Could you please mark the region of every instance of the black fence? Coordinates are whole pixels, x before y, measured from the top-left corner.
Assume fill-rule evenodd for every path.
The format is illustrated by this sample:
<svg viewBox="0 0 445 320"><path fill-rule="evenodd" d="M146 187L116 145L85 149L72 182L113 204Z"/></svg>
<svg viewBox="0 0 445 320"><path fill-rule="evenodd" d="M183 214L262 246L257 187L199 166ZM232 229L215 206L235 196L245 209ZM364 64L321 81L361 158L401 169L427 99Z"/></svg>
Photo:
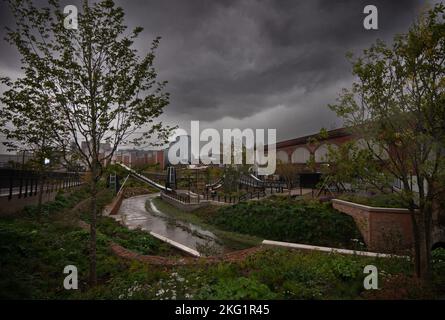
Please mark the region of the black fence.
<svg viewBox="0 0 445 320"><path fill-rule="evenodd" d="M209 200L231 204L235 204L244 201L255 199L260 199L267 196L267 193L263 190L248 192L244 194L240 195L228 195L226 194L222 195L217 193L205 193L201 195L204 200ZM164 192L164 196L165 195L178 201L186 204L199 203L198 196L193 197L187 194L182 194L174 192Z"/></svg>
<svg viewBox="0 0 445 320"><path fill-rule="evenodd" d="M221 195L217 193L207 193L203 195L205 200L210 200L220 202L235 204L244 201L255 199L260 199L266 196L266 192L263 190L258 190L260 191L255 191L244 193L246 194L238 195Z"/></svg>
<svg viewBox="0 0 445 320"><path fill-rule="evenodd" d="M221 195L217 193L208 193L205 195L205 199L207 200L211 200L219 202L232 203L238 203L239 201L239 196L225 195Z"/></svg>
<svg viewBox="0 0 445 320"><path fill-rule="evenodd" d="M266 196L266 192L262 190L259 191L249 192L240 196L239 196L238 200L239 202L249 200L255 199L259 199L264 197Z"/></svg>
<svg viewBox="0 0 445 320"><path fill-rule="evenodd" d="M198 199L197 198L195 199L186 194L181 194L174 192L164 192L165 195L178 201L181 202L189 204L192 203L198 203Z"/></svg>
<svg viewBox="0 0 445 320"><path fill-rule="evenodd" d="M266 181L256 180L251 177L245 176L241 176L239 179L239 183L248 187L250 187L262 189L269 189L269 187L272 193L274 189L277 192L283 192L283 188L286 186L284 182L278 181Z"/></svg>
<svg viewBox="0 0 445 320"><path fill-rule="evenodd" d="M4 197L6 196L10 200L13 198L24 198L34 196L36 196L43 185L43 192L50 193L61 189L65 189L78 186L82 183L80 174L71 172L47 172L43 174L33 171L24 170L6 169L0 168L0 196Z"/></svg>

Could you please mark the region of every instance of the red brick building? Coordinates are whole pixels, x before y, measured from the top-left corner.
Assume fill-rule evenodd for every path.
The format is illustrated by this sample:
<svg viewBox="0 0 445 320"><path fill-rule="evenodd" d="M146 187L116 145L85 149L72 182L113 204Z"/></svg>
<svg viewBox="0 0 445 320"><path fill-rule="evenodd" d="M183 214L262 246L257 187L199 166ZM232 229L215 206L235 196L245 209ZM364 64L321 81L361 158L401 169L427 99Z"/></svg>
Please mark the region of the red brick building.
<svg viewBox="0 0 445 320"><path fill-rule="evenodd" d="M283 163L291 163L304 165L313 157L316 164L325 163L326 161L328 150L328 145L334 148L339 146L344 143L355 138L343 128L333 130L328 131L327 138L320 138L320 134L313 134L279 142L276 145L277 160L281 161ZM312 139L317 139L318 143L311 143Z"/></svg>
<svg viewBox="0 0 445 320"><path fill-rule="evenodd" d="M353 135L343 128L332 130L327 132L327 137L321 138L319 134L308 135L284 141L278 142L276 146L277 161L285 163L292 163L300 166L300 183L307 181L309 185L314 185L321 179L319 174L311 173L303 174L312 170L307 170L307 161L313 158L317 168L326 163L328 151L328 145L332 148L336 148L349 141L356 140L357 145L365 147L364 142L361 138ZM383 228L388 229L390 225L406 236L403 238L403 248L412 242L411 225L411 220L408 214L402 210L403 214L394 209L384 213L378 211L381 209L372 209L362 210L355 207L344 211L351 215L356 219L361 218L366 218L368 228L364 234L369 237L374 231L374 235L370 241L376 248L381 249L381 234L377 231ZM433 215L433 228L432 241L433 246L445 246L445 213L442 206L436 206ZM417 191L415 185L416 180L414 175L412 178L413 187L413 191ZM383 160L388 158L387 154L380 153ZM399 182L395 181L394 188L400 187ZM374 210L372 217L369 216L369 210ZM310 143L314 138L317 139L317 143ZM356 207L365 207L357 205Z"/></svg>
<svg viewBox="0 0 445 320"><path fill-rule="evenodd" d="M117 151L116 151L113 157L113 162L120 162L130 167L134 167L146 165L152 165L159 164L161 170L165 168L166 161L165 160L165 150L149 150L127 149L122 149Z"/></svg>

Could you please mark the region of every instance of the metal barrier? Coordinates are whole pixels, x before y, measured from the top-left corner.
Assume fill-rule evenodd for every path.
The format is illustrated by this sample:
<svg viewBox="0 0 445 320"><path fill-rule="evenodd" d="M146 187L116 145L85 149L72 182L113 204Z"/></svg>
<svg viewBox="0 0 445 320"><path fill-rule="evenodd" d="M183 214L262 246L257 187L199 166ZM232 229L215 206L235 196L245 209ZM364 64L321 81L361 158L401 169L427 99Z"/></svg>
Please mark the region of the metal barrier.
<svg viewBox="0 0 445 320"><path fill-rule="evenodd" d="M198 203L197 199L196 201L188 195L184 195L173 192L164 192L164 196L165 195L178 201L189 204L194 202Z"/></svg>
<svg viewBox="0 0 445 320"><path fill-rule="evenodd" d="M260 191L255 191L249 192L239 196L233 195L221 195L216 193L214 194L208 193L204 194L204 199L209 200L220 202L235 204L244 201L255 199L260 199L266 196L266 192L263 190L258 190Z"/></svg>
<svg viewBox="0 0 445 320"><path fill-rule="evenodd" d="M61 189L65 189L77 186L81 184L81 178L79 173L67 172L49 172L41 173L34 171L25 170L7 169L0 168L0 196L7 196L10 201L15 196L18 198L24 198L38 195L37 194L43 184L43 192L48 193L53 192Z"/></svg>
<svg viewBox="0 0 445 320"><path fill-rule="evenodd" d="M275 189L278 192L283 192L285 185L284 183L277 181L267 181L257 180L247 176L241 176L239 179L239 183L247 186L255 188L268 189L270 188L271 190Z"/></svg>

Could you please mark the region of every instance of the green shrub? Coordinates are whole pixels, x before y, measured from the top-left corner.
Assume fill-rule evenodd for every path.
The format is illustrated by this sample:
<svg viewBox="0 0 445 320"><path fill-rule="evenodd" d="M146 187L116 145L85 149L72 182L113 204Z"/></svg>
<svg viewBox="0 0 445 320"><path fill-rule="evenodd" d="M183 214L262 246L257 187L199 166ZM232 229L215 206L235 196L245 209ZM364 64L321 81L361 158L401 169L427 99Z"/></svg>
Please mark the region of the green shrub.
<svg viewBox="0 0 445 320"><path fill-rule="evenodd" d="M433 277L433 281L436 287L443 293L445 293L445 249L443 248L438 248L432 251L432 261Z"/></svg>
<svg viewBox="0 0 445 320"><path fill-rule="evenodd" d="M252 278L240 277L241 278L220 279L215 285L208 287L204 286L201 292L197 295L196 299L205 299L218 300L233 299L237 300L246 299L273 299L277 296L265 285Z"/></svg>
<svg viewBox="0 0 445 320"><path fill-rule="evenodd" d="M42 213L45 217L45 215L49 215L53 213L57 213L62 210L68 208L72 207L79 202L89 196L87 188L82 188L66 194L62 189L56 195L54 201L47 202L42 204ZM29 217L35 217L39 215L38 209L38 205L29 205L24 208L23 211L24 214Z"/></svg>
<svg viewBox="0 0 445 320"><path fill-rule="evenodd" d="M408 204L401 198L400 194L396 193L389 194L379 194L371 196L347 195L343 195L338 198L343 200L365 205L375 207L398 208L407 208Z"/></svg>
<svg viewBox="0 0 445 320"><path fill-rule="evenodd" d="M220 208L212 218L212 222L224 229L247 234L273 240L339 247L353 247L352 239L361 237L353 219L349 216L333 209L329 203L307 202L276 198L259 201L243 202L233 206Z"/></svg>
<svg viewBox="0 0 445 320"><path fill-rule="evenodd" d="M335 258L337 259L332 259L331 268L334 273L338 278L346 280L351 279L357 278L361 274L363 273L363 268L359 262L349 257L339 256Z"/></svg>

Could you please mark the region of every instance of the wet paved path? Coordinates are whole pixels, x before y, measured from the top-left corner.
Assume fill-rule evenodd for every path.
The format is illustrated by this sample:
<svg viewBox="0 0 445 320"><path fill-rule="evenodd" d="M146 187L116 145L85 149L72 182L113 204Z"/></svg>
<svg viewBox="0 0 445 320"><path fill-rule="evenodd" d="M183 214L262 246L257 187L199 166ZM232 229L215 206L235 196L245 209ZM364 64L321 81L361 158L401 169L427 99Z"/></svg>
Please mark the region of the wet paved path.
<svg viewBox="0 0 445 320"><path fill-rule="evenodd" d="M151 231L198 251L202 253L203 247L211 246L213 251L222 251L223 249L217 242L216 236L211 232L193 224L175 220L165 213L159 210L151 200L159 196L159 193L156 194L144 195L128 198L123 201L118 214L122 216L122 221L128 228L133 229L139 228L146 231Z"/></svg>

